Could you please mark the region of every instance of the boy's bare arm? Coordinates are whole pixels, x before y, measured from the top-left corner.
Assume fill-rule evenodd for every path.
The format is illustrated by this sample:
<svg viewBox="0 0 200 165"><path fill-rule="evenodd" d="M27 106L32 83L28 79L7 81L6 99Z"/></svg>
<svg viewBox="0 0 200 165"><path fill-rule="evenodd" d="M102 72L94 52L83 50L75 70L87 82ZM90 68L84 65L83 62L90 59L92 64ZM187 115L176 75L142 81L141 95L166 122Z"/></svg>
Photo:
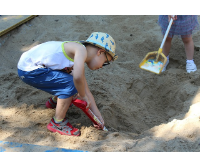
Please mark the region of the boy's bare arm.
<svg viewBox="0 0 200 165"><path fill-rule="evenodd" d="M81 98L85 98L86 97L85 88L85 74L84 65L87 55L86 49L81 45L79 44L80 45L76 45L74 52L75 56L74 57L74 61L73 74L73 78L75 86Z"/></svg>
<svg viewBox="0 0 200 165"><path fill-rule="evenodd" d="M97 106L94 98L91 92L90 91L90 90L87 83L86 78L84 78L85 80L85 90L86 94L89 99L91 103L90 108L102 123L104 126L104 121L99 110Z"/></svg>

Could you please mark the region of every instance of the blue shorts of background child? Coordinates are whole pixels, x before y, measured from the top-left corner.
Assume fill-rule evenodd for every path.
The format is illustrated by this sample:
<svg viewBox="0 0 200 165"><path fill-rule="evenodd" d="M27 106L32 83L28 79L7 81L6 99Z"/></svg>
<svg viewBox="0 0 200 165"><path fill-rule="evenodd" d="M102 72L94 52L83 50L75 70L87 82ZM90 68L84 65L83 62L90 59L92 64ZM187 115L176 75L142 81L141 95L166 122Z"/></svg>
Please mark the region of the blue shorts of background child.
<svg viewBox="0 0 200 165"><path fill-rule="evenodd" d="M96 70L106 65L110 64L110 62L116 60L118 56L115 54L115 50L116 46L114 40L109 34L100 32L93 32L86 41L51 41L40 44L23 53L18 63L18 74L21 80L27 84L44 91L55 96L48 101L47 100L46 106L49 108L56 108L55 116L51 120L47 127L50 131L59 133L63 135L76 136L80 136L80 130L72 126L66 118L66 114L71 103L74 95L78 93L79 98L87 102L87 105L100 120L104 126L104 121L99 110L98 109L93 96L89 89L85 76L85 71L84 66L85 62L91 70ZM98 128L98 126L94 126Z"/></svg>
<svg viewBox="0 0 200 165"><path fill-rule="evenodd" d="M193 60L194 52L194 45L192 37L194 30L198 30L199 28L199 24L197 18L197 16L193 15L177 15L173 17L172 15L166 16L168 15L160 15L158 20L158 24L161 26L162 34L164 35L167 28L170 20L171 18L174 20L167 38L163 47L163 52L167 57L167 61L162 71L165 71L167 66L169 62L169 54L171 46L171 42L174 35L180 35L184 44L187 59L186 62L186 70L188 73L193 72L195 72L197 69L196 65Z"/></svg>

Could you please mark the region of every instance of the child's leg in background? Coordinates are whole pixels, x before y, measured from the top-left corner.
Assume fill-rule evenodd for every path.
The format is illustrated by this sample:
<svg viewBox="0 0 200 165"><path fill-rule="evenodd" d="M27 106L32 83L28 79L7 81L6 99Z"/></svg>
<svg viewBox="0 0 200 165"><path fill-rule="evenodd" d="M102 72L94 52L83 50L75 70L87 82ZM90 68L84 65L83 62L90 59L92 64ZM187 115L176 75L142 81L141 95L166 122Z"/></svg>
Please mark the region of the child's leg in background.
<svg viewBox="0 0 200 165"><path fill-rule="evenodd" d="M191 35L190 37L184 38L186 37L182 37L182 41L183 41L185 47L186 57L187 57L186 64L186 70L188 73L193 72L195 72L197 69L196 65L193 60L194 52L194 45L193 40Z"/></svg>
<svg viewBox="0 0 200 165"><path fill-rule="evenodd" d="M186 38L182 38L183 44L184 42L185 49L187 60L193 60L194 52L194 45L193 40L191 35L190 37Z"/></svg>
<svg viewBox="0 0 200 165"><path fill-rule="evenodd" d="M167 37L165 43L163 47L163 54L166 56L168 56L170 51L172 39L174 38Z"/></svg>
<svg viewBox="0 0 200 165"><path fill-rule="evenodd" d="M164 72L166 70L167 66L169 63L169 54L171 46L172 38L171 37L167 37L165 43L163 47L163 51L162 51L165 56L167 57L167 61L164 67L163 68L162 72Z"/></svg>

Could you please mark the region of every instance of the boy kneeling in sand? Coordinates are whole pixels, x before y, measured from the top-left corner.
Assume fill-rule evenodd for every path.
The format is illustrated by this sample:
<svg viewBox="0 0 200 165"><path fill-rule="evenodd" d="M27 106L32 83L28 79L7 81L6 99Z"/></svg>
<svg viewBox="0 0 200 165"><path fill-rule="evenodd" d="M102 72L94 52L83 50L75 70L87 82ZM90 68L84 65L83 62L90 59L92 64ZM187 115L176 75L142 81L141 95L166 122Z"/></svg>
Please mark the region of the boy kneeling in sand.
<svg viewBox="0 0 200 165"><path fill-rule="evenodd" d="M84 62L92 70L96 70L111 63L109 62L117 59L117 55L115 53L115 49L116 47L114 39L108 34L100 32L93 32L86 41L68 41L64 42L60 41L51 41L38 45L34 47L28 51L23 53L18 63L18 74L21 80L26 83L36 88L47 92L55 96L48 101L47 100L46 106L49 108L56 108L55 116L51 120L47 127L50 131L59 133L63 135L77 136L81 135L79 129L73 127L68 121L65 117L74 95L78 92L80 99L86 101L88 106L104 125L104 121L102 117L100 112L97 107L93 96L88 87L87 82L85 77Z"/></svg>

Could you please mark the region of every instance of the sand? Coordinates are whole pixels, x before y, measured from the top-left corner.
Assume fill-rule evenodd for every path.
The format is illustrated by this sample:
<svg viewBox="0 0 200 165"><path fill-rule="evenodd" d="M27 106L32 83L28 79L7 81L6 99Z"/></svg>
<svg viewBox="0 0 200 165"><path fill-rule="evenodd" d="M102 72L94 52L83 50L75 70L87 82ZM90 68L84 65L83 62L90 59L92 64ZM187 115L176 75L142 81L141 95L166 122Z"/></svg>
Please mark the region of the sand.
<svg viewBox="0 0 200 165"><path fill-rule="evenodd" d="M0 101L0 141L7 141L40 145L73 149L96 152L150 152L154 151L167 152L173 151L184 152L200 151L200 69L194 73L188 74L185 69L185 62L186 58L183 44L180 38L175 38L172 43L172 48L170 54L170 62L166 71L159 75L139 69L139 64L148 52L157 51L160 46L162 39L160 28L157 24L158 16L153 15L111 16L97 15L99 16L82 16L42 15L35 18L8 33L0 38ZM67 115L72 125L81 130L81 136L77 137L66 136L48 131L46 127L52 117L54 116L55 110L46 108L45 103L51 95L27 85L18 78L17 69L17 64L20 57L23 52L40 43L53 40L57 41L76 40L84 40L94 31L108 32L115 40L117 45L116 52L119 56L118 60L111 65L97 71L91 71L86 66L86 78L90 89L93 94L99 109L105 121L105 125L109 131L105 132L94 128L91 121L88 118L81 110L75 107L70 108ZM197 67L200 68L200 51L195 48L194 57ZM200 45L200 31L193 36L196 48Z"/></svg>

